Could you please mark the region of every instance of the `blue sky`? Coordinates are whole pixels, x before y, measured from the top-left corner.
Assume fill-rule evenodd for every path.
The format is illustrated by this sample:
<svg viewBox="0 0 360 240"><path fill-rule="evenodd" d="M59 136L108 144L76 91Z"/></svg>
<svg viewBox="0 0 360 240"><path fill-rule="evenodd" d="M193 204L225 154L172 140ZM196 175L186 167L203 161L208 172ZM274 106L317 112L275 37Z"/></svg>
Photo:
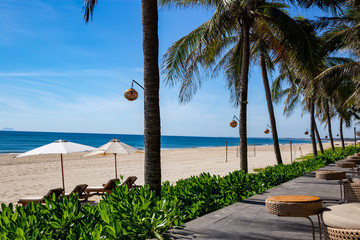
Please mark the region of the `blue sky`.
<svg viewBox="0 0 360 240"><path fill-rule="evenodd" d="M0 129L7 127L25 131L47 131L136 134L143 134L143 101L142 90L137 88L140 95L138 101L128 102L123 96L123 92L130 87L131 78L143 83L141 5L140 0L100 0L96 9L93 21L88 24L83 23L82 0L54 0L48 1L32 0L2 0L0 4L0 112ZM206 80L191 102L185 105L180 105L177 98L178 87L169 88L162 81L160 93L162 135L213 136L238 136L238 128L232 129L228 124L234 114L238 116L239 110L233 108L229 100L229 94L221 75L217 79ZM169 46L178 39L191 31L209 18L213 12L199 9L178 10L160 10L159 19L160 57L164 54ZM269 122L261 76L258 67L254 66L251 70L249 87L248 124L248 137L265 137L263 131ZM289 119L282 115L282 104L275 106L279 137L304 137L303 133L309 126L309 114L302 116L300 108ZM338 132L338 120L333 120L334 134ZM304 16L312 16L314 11L300 11ZM347 129L344 136L352 137L353 130ZM321 126L322 137L326 135L326 131Z"/></svg>

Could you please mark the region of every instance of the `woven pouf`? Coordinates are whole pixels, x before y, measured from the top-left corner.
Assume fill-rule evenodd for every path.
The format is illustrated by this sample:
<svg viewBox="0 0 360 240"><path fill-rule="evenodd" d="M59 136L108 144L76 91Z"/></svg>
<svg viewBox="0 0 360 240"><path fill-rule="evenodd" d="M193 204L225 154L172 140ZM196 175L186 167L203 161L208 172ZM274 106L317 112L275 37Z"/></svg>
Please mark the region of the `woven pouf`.
<svg viewBox="0 0 360 240"><path fill-rule="evenodd" d="M356 164L352 162L338 161L336 163L336 167L347 168L351 168L356 167Z"/></svg>
<svg viewBox="0 0 360 240"><path fill-rule="evenodd" d="M344 160L344 162L351 162L357 164L355 165L359 165L360 163L360 157L357 159L349 158Z"/></svg>
<svg viewBox="0 0 360 240"><path fill-rule="evenodd" d="M325 170L323 171L316 171L316 177L317 179L334 180L338 180L345 179L346 177L346 172L340 171L331 171Z"/></svg>
<svg viewBox="0 0 360 240"><path fill-rule="evenodd" d="M346 157L349 159L356 159L360 160L360 156L354 155Z"/></svg>
<svg viewBox="0 0 360 240"><path fill-rule="evenodd" d="M328 207L323 210L322 216L322 220L324 224L325 239L338 240L353 239L351 240L360 239L360 203L350 203L348 204L336 205Z"/></svg>
<svg viewBox="0 0 360 240"><path fill-rule="evenodd" d="M294 196L280 196L270 197L266 199L265 203L267 212L280 216L295 217L307 217L311 215L315 215L320 213L322 208L322 202L319 197L307 196Z"/></svg>
<svg viewBox="0 0 360 240"><path fill-rule="evenodd" d="M360 202L360 182L352 183L348 181L344 182L344 197L345 201L349 203L356 202ZM360 214L359 217L360 219Z"/></svg>

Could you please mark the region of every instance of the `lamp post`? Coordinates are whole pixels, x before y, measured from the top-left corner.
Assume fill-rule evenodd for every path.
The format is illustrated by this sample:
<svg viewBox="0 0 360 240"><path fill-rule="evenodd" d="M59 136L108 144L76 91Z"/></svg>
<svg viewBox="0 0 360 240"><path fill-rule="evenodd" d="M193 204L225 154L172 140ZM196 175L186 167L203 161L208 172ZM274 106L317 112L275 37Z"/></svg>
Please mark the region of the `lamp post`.
<svg viewBox="0 0 360 240"><path fill-rule="evenodd" d="M132 80L131 86L132 87L128 89L124 92L124 96L127 100L132 101L136 100L138 97L138 93L133 87L134 83L135 83L144 90L143 86L139 84L139 83L134 80Z"/></svg>

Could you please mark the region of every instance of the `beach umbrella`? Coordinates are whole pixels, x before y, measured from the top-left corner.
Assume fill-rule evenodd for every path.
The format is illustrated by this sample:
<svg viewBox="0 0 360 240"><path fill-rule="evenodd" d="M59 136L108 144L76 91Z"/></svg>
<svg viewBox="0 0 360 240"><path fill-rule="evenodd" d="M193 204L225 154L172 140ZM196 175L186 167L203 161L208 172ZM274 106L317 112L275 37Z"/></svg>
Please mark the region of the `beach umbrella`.
<svg viewBox="0 0 360 240"><path fill-rule="evenodd" d="M90 151L96 149L96 148L89 146L75 143L66 141L64 140L58 140L54 142L34 149L24 153L17 155L16 158L21 157L33 155L54 154L60 154L62 176L62 180L63 188L65 190L64 178L63 161L63 154L78 152Z"/></svg>
<svg viewBox="0 0 360 240"><path fill-rule="evenodd" d="M104 155L113 154L115 159L115 178L117 178L117 161L116 157L118 154L123 155L128 155L133 153L139 151L138 149L126 144L121 142L117 139L114 138L109 142L95 150L84 156L99 155Z"/></svg>

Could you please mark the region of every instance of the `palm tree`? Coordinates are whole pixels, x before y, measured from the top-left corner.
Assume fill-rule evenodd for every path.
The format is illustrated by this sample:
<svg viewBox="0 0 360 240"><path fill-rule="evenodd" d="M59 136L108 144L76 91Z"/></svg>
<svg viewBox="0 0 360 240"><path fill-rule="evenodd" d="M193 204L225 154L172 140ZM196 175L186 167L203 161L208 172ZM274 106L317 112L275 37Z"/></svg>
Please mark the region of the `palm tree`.
<svg viewBox="0 0 360 240"><path fill-rule="evenodd" d="M318 82L314 81L314 78L323 64L326 51L323 50L322 43L315 33L315 28L311 25L309 21L300 17L301 18L297 18L298 24L301 25L306 33L306 39L309 46L311 46L311 51L309 51L309 60L313 63L308 68L304 69L302 65L297 64L291 65L287 63L281 64L278 77L274 80L272 88L272 94L273 98L277 103L282 97L286 96L286 99L284 103L284 114L290 115L297 104L300 103L301 98L303 99L302 103L305 111L309 111L310 115L310 136L312 141L313 155L317 157L317 149L315 137L317 136L321 151L323 152L323 150L320 137L317 130L315 118L315 112L316 108L315 103L317 95L317 90L319 86ZM280 83L284 81L287 80L289 87L285 89L282 89L282 84Z"/></svg>
<svg viewBox="0 0 360 240"><path fill-rule="evenodd" d="M246 128L248 73L251 56L250 49L253 49L259 36L268 47L267 51L273 53L275 62L288 56L294 56L293 61L307 69L314 63L313 58L307 58L313 50L311 45L303 45L308 37L302 28L281 9L286 6L278 3L268 3L264 1L253 2L233 1L178 1L162 0L165 5L171 2L180 7L198 4L203 4L209 6L217 6L212 18L190 33L173 44L168 50L163 59L162 66L163 74L168 84L173 85L180 82L181 86L179 96L180 102L188 102L201 85L202 81L200 74L201 70L210 71L215 75L219 70L224 70L228 86L235 106L240 106L240 125L239 129L240 141L240 169L247 171L247 141ZM262 68L266 86L266 69ZM267 99L271 106L271 95L267 94ZM276 133L276 127L273 123L273 133ZM278 162L281 163L281 155L279 154Z"/></svg>
<svg viewBox="0 0 360 240"><path fill-rule="evenodd" d="M145 158L144 171L145 185L148 185L158 195L160 195L161 189L161 172L160 149L160 138L161 134L160 129L159 87L158 44L158 15L157 0L142 0L142 14L143 36L144 71L144 138ZM83 10L84 8L84 18L87 23L90 17L92 18L94 8L98 0L85 0Z"/></svg>

